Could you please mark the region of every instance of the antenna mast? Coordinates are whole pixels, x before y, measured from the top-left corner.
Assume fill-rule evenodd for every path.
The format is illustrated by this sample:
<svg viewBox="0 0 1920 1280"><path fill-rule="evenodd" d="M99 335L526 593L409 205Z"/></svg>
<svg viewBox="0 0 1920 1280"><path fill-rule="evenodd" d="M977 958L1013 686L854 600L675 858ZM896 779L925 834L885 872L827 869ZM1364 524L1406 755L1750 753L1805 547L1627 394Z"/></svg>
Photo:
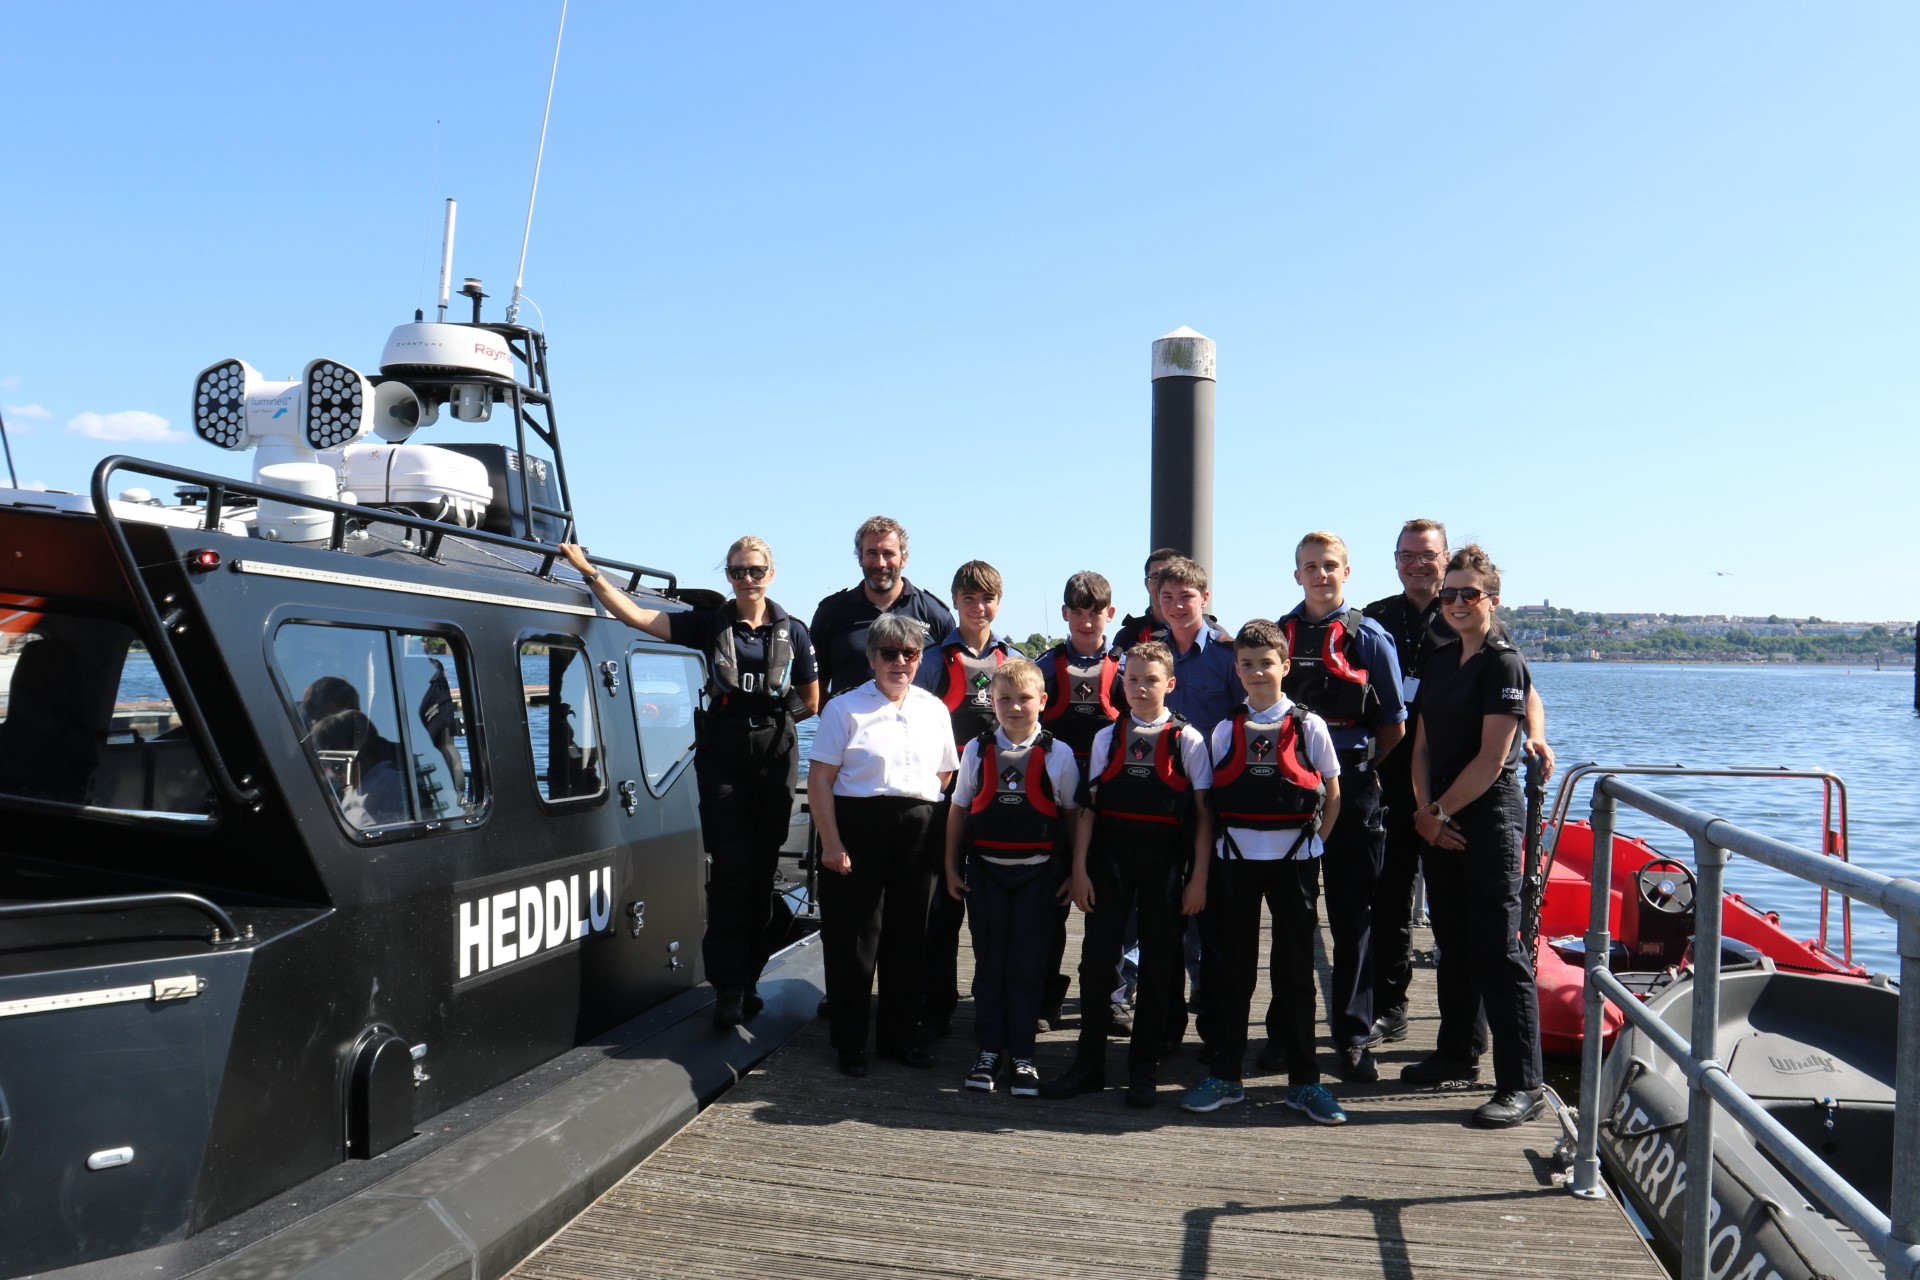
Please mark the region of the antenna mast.
<svg viewBox="0 0 1920 1280"><path fill-rule="evenodd" d="M567 0L562 0L560 20L558 29L548 91L538 147L520 256L510 301L506 310L506 322L515 324L522 294L522 286L532 219L554 89L567 9Z"/></svg>
<svg viewBox="0 0 1920 1280"><path fill-rule="evenodd" d="M438 320L444 323L450 300L450 286L457 203L453 198L447 198L443 231L443 248L439 279L438 302Z"/></svg>

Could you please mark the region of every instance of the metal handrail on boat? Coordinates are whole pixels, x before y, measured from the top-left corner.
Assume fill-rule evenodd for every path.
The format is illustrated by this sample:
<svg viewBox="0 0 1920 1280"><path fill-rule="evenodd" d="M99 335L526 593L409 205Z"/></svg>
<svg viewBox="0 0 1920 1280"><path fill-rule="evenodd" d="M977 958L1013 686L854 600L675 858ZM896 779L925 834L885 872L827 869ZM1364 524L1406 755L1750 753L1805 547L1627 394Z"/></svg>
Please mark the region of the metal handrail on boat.
<svg viewBox="0 0 1920 1280"><path fill-rule="evenodd" d="M1577 1150L1570 1191L1585 1198L1605 1197L1598 1154L1604 999L1610 1002L1661 1051L1681 1064L1688 1082L1682 1276L1687 1280L1709 1276L1715 1104L1723 1110L1818 1201L1861 1238L1881 1261L1890 1280L1920 1280L1920 881L1896 879L1738 827L1612 776L1625 770L1601 770L1593 789L1591 820L1595 849L1589 929L1586 935L1585 1021ZM1888 912L1897 922L1900 963L1891 1214L1879 1210L1735 1084L1718 1057L1724 871L1735 853ZM1609 901L1612 859L1599 852L1610 849L1621 801L1678 829L1693 839L1697 877L1691 1040L1683 1040L1612 974L1609 964ZM1675 768L1656 771L1726 777L1726 771Z"/></svg>
<svg viewBox="0 0 1920 1280"><path fill-rule="evenodd" d="M393 524L421 534L426 556L437 557L443 539L451 533L461 540L533 553L540 558L538 568L527 571L548 581L560 554L554 546L525 539L450 525L408 512L349 504L116 454L100 461L93 474L90 491L94 514L106 534L141 621L150 654L174 698L176 713L200 752L220 793L238 808L251 809L260 803L261 792L248 776L233 778L182 668L170 637L181 624L177 606L163 616L146 583L122 525L110 502L108 479L122 470L204 488L208 494L201 529L217 533L226 499L233 494L311 508L333 515L329 549L342 550L349 522ZM663 579L669 594L677 589L677 577L667 571L591 556L591 563L630 574L628 592L637 591L642 575Z"/></svg>
<svg viewBox="0 0 1920 1280"><path fill-rule="evenodd" d="M1815 780L1822 782L1822 842L1824 855L1848 862L1850 849L1846 784L1836 775L1822 769L1798 769L1785 766L1727 766L1693 767L1676 764L1635 763L1608 766L1586 761L1567 770L1547 821L1551 832L1534 891L1543 890L1553 862L1559 836L1570 811L1575 791L1582 781L1600 775L1678 776L1705 778L1796 779ZM1842 895L1842 950L1836 954L1829 945L1829 889L1821 887L1819 932L1815 942L1821 951L1852 965L1851 900ZM1604 847L1596 841L1594 845L1596 862ZM1537 921L1538 902L1535 898L1533 918Z"/></svg>

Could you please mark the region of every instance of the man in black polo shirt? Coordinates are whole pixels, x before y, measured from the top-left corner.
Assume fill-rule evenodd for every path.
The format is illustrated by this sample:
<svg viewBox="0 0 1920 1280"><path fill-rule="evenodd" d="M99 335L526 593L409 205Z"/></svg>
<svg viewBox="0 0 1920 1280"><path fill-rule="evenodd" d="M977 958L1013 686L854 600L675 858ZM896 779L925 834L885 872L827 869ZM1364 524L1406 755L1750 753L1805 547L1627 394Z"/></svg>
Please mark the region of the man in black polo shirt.
<svg viewBox="0 0 1920 1280"><path fill-rule="evenodd" d="M1373 906L1373 1037L1376 1043L1397 1042L1407 1035L1407 994L1412 968L1413 885L1424 843L1414 832L1410 742L1382 758L1377 765L1385 813L1385 852ZM1438 596L1449 552L1445 526L1438 521L1417 518L1405 521L1396 543L1395 562L1404 592L1369 603L1362 612L1381 626L1393 640L1398 656L1409 725L1416 715L1422 663L1435 647L1453 637L1441 616ZM1541 760L1545 778L1552 775L1554 755L1546 740L1544 708L1536 689L1528 688L1525 752Z"/></svg>
<svg viewBox="0 0 1920 1280"><path fill-rule="evenodd" d="M860 584L835 593L820 601L809 628L815 645L820 673L828 698L863 684L873 677L865 649L868 626L884 613L917 619L929 632L925 644L934 644L954 628L953 617L944 602L915 586L903 576L908 557L908 534L902 525L887 516L873 516L856 529L855 546L864 577Z"/></svg>

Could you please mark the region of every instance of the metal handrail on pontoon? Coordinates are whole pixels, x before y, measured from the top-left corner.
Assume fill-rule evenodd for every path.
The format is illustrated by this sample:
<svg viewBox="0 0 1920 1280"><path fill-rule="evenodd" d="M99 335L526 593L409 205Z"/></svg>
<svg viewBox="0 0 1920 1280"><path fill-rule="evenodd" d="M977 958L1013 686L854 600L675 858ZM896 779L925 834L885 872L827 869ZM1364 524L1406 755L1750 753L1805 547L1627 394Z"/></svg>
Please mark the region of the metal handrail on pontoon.
<svg viewBox="0 0 1920 1280"><path fill-rule="evenodd" d="M1585 1198L1605 1197L1598 1154L1604 1001L1610 1001L1661 1051L1682 1065L1688 1082L1685 1198L1681 1258L1683 1280L1709 1276L1715 1104L1750 1134L1756 1144L1872 1250L1890 1280L1920 1280L1920 882L1889 877L1749 831L1621 780L1613 774L1627 771L1749 777L1748 772L1639 767L1613 770L1582 766L1601 775L1594 782L1591 819L1595 849L1589 929L1586 935L1585 1029L1576 1156L1569 1190ZM1897 921L1900 973L1896 1062L1891 1214L1882 1212L1736 1085L1718 1057L1724 872L1735 853L1887 912ZM1609 900L1612 865L1608 856L1621 801L1686 833L1693 840L1697 878L1691 1040L1682 1039L1609 970Z"/></svg>

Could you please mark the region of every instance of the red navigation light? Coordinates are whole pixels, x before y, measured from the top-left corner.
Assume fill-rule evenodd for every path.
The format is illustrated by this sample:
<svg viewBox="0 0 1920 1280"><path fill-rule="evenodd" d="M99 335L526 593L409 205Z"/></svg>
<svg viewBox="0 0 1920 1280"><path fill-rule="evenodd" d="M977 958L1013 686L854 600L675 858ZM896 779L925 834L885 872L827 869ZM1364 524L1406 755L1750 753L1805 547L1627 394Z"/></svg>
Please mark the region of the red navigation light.
<svg viewBox="0 0 1920 1280"><path fill-rule="evenodd" d="M197 572L207 572L218 568L222 562L222 557L218 551L211 549L199 549L189 552L187 559L187 565L190 570Z"/></svg>

